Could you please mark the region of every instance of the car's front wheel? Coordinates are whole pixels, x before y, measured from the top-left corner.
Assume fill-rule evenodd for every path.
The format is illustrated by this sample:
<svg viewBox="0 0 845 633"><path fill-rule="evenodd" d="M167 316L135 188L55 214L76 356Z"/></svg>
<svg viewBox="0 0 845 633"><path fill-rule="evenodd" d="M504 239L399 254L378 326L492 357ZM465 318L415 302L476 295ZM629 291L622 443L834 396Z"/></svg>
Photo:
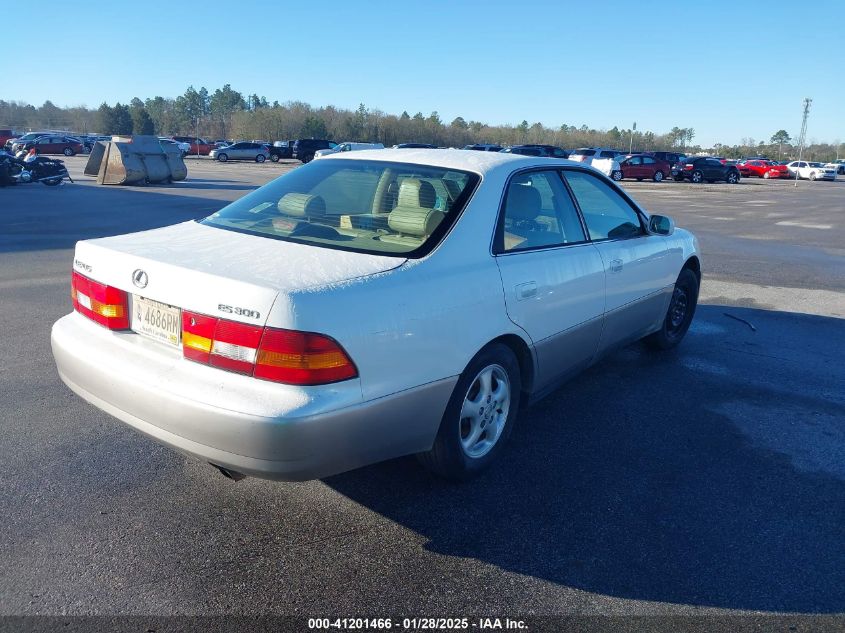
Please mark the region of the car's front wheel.
<svg viewBox="0 0 845 633"><path fill-rule="evenodd" d="M218 154L217 159L220 162L225 162L229 159L228 158L227 154L223 153L222 154Z"/></svg>
<svg viewBox="0 0 845 633"><path fill-rule="evenodd" d="M731 172L727 174L726 178L726 182L729 184L736 184L739 180L739 174L736 172Z"/></svg>
<svg viewBox="0 0 845 633"><path fill-rule="evenodd" d="M700 170L696 170L692 172L690 178L691 182L698 184L702 183L704 179L703 178L703 174Z"/></svg>
<svg viewBox="0 0 845 633"><path fill-rule="evenodd" d="M451 480L466 480L480 473L496 459L510 434L518 412L521 390L521 378L519 364L512 350L504 344L495 343L486 347L475 356L461 375L447 405L434 445L430 451L419 455L420 461L434 473Z"/></svg>
<svg viewBox="0 0 845 633"><path fill-rule="evenodd" d="M620 170L613 170L611 174L611 178L615 181L621 181L623 178L623 172Z"/></svg>
<svg viewBox="0 0 845 633"><path fill-rule="evenodd" d="M657 171L653 176L653 181L656 182L660 182L664 179L664 175L661 171Z"/></svg>
<svg viewBox="0 0 845 633"><path fill-rule="evenodd" d="M271 154L270 156L270 160L275 163L279 161L279 156L275 154Z"/></svg>
<svg viewBox="0 0 845 633"><path fill-rule="evenodd" d="M817 178L816 173L814 172L812 172L809 179L812 181L815 181Z"/></svg>
<svg viewBox="0 0 845 633"><path fill-rule="evenodd" d="M68 157L70 157L74 155L74 153L73 149L69 148L65 148L63 151L63 154Z"/></svg>
<svg viewBox="0 0 845 633"><path fill-rule="evenodd" d="M257 163L261 163L265 162L266 157L262 154L258 154L255 158L255 160Z"/></svg>
<svg viewBox="0 0 845 633"><path fill-rule="evenodd" d="M698 276L690 268L684 268L677 279L666 315L660 330L648 336L644 340L647 345L654 349L665 350L673 348L679 344L688 330L696 311L700 282Z"/></svg>

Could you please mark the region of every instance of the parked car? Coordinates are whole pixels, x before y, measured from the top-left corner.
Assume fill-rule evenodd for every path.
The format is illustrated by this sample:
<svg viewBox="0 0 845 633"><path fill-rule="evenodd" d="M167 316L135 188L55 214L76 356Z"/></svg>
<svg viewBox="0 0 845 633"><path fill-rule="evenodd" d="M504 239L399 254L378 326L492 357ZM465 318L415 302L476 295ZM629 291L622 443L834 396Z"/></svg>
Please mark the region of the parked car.
<svg viewBox="0 0 845 633"><path fill-rule="evenodd" d="M421 143L403 143L392 146L393 149L435 149L439 147L433 144Z"/></svg>
<svg viewBox="0 0 845 633"><path fill-rule="evenodd" d="M384 149L384 145L381 143L345 142L335 145L335 147L318 150L314 153L314 158L319 158L342 152L369 150Z"/></svg>
<svg viewBox="0 0 845 633"><path fill-rule="evenodd" d="M767 160L757 159L748 159L741 161L736 165L742 177L749 177L754 176L765 179L766 175L773 166L771 162Z"/></svg>
<svg viewBox="0 0 845 633"><path fill-rule="evenodd" d="M76 154L84 152L84 146L80 140L71 137L63 136L45 135L23 143L19 141L15 144L15 151L28 151L34 148L37 154L49 155L50 154L61 154L67 156L72 156Z"/></svg>
<svg viewBox="0 0 845 633"><path fill-rule="evenodd" d="M208 155L216 146L203 138L187 136L175 136L172 137L175 141L188 144L188 154L199 155Z"/></svg>
<svg viewBox="0 0 845 633"><path fill-rule="evenodd" d="M798 161L792 161L786 165L790 173L794 178L797 172L799 179L808 179L813 181L818 180L829 180L834 181L836 178L836 169L824 166L823 164L818 162Z"/></svg>
<svg viewBox="0 0 845 633"><path fill-rule="evenodd" d="M293 148L295 141L293 140L285 140L283 141L275 141L272 146L269 147L269 156L271 161L277 162L281 159L293 159Z"/></svg>
<svg viewBox="0 0 845 633"><path fill-rule="evenodd" d="M786 164L782 164L771 160L767 169L763 175L763 179L768 179L789 178L791 175Z"/></svg>
<svg viewBox="0 0 845 633"><path fill-rule="evenodd" d="M841 159L834 161L832 164L836 166L837 174L840 175L845 175L845 160Z"/></svg>
<svg viewBox="0 0 845 633"><path fill-rule="evenodd" d="M308 163L313 159L316 152L322 149L331 149L337 146L337 143L324 139L300 139L294 142L293 153L293 158L297 159L304 163Z"/></svg>
<svg viewBox="0 0 845 633"><path fill-rule="evenodd" d="M840 163L832 162L823 164L824 168L828 168L833 169L836 174L845 173L845 165Z"/></svg>
<svg viewBox="0 0 845 633"><path fill-rule="evenodd" d="M270 154L269 149L263 144L241 141L225 147L211 150L209 154L209 158L224 162L231 160L252 160L258 163L263 163Z"/></svg>
<svg viewBox="0 0 845 633"><path fill-rule="evenodd" d="M690 156L672 167L672 175L675 181L679 182L686 179L693 183L724 181L730 184L737 184L742 176L736 166L725 165L717 157L710 157Z"/></svg>
<svg viewBox="0 0 845 633"><path fill-rule="evenodd" d="M500 152L503 148L502 146L495 144L472 144L470 145L466 145L461 149L468 150L479 151Z"/></svg>
<svg viewBox="0 0 845 633"><path fill-rule="evenodd" d="M622 178L634 178L639 181L648 178L656 182L660 182L670 174L671 170L671 164L658 160L652 156L644 154L635 154L617 158L622 175Z"/></svg>
<svg viewBox="0 0 845 633"><path fill-rule="evenodd" d="M568 159L579 162L588 162L592 159L605 158L609 158L613 159L625 153L618 150L607 148L579 148L570 152Z"/></svg>
<svg viewBox="0 0 845 633"><path fill-rule="evenodd" d="M15 153L24 145L28 142L50 134L45 132L30 132L18 137L12 138L7 140L4 145L5 150L10 153ZM18 145L22 146L19 149Z"/></svg>
<svg viewBox="0 0 845 633"><path fill-rule="evenodd" d="M0 128L0 148L5 147L6 142L16 137L15 133L12 129L4 128Z"/></svg>
<svg viewBox="0 0 845 633"><path fill-rule="evenodd" d="M174 145L178 148L184 158L190 151L190 144L186 142L176 140L172 138L168 137L158 137L159 142L167 144Z"/></svg>
<svg viewBox="0 0 845 633"><path fill-rule="evenodd" d="M54 323L51 340L59 377L79 396L156 440L209 462L232 478L248 475L277 479L313 479L401 455L420 454L423 463L444 477L463 480L483 470L501 454L521 407L617 348L642 338L653 348L664 351L681 343L695 313L701 275L697 239L664 216L650 215L612 181L581 164L497 153L470 156L464 151L416 150L410 163L404 150L347 152L291 171L204 219L137 233L78 242L72 261L72 313Z"/></svg>
<svg viewBox="0 0 845 633"><path fill-rule="evenodd" d="M501 149L500 152L532 156L541 156L557 158L566 158L570 155L567 151L555 146L534 144L525 144Z"/></svg>

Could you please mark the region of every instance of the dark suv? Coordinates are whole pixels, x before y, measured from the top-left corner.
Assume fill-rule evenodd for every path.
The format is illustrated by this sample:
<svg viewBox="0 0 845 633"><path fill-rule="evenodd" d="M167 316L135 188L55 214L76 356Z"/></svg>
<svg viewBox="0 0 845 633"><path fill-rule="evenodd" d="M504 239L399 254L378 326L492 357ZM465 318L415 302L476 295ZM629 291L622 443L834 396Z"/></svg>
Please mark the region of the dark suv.
<svg viewBox="0 0 845 633"><path fill-rule="evenodd" d="M523 144L500 150L505 153L511 153L523 155L559 158L568 158L569 154L567 151L555 146L538 144Z"/></svg>
<svg viewBox="0 0 845 633"><path fill-rule="evenodd" d="M666 162L670 165L674 165L679 162L685 159L686 155L682 153L659 151L653 152L640 152L641 154L651 156L657 160Z"/></svg>
<svg viewBox="0 0 845 633"><path fill-rule="evenodd" d="M719 159L712 157L698 157L694 156L683 159L672 167L672 175L675 181L679 182L687 179L693 183L701 183L706 181L711 183L721 179L729 184L735 184L739 182L741 176L736 166L723 164Z"/></svg>
<svg viewBox="0 0 845 633"><path fill-rule="evenodd" d="M314 157L315 152L322 149L333 149L338 144L330 140L316 139L299 139L294 142L292 156L304 163L310 162Z"/></svg>

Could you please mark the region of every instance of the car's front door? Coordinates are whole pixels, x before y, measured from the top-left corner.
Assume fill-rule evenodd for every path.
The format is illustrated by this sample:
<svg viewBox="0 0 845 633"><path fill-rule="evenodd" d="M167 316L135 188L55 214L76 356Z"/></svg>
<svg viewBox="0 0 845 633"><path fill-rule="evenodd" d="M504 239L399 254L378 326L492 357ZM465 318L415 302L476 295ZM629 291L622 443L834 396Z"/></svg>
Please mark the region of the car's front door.
<svg viewBox="0 0 845 633"><path fill-rule="evenodd" d="M634 206L621 191L606 180L585 171L572 169L564 171L566 180L577 202L591 239L601 256L606 274L606 302L603 331L600 343L600 352L639 338L657 328L664 317L675 279L670 267L666 239L661 236L648 234L644 227L644 220Z"/></svg>
<svg viewBox="0 0 845 633"><path fill-rule="evenodd" d="M596 247L587 240L575 206L557 170L517 172L509 182L499 220L494 250L502 281L508 317L527 333L536 350L538 371L534 387L538 391L589 364L595 356L600 336L604 306L605 280L604 265Z"/></svg>

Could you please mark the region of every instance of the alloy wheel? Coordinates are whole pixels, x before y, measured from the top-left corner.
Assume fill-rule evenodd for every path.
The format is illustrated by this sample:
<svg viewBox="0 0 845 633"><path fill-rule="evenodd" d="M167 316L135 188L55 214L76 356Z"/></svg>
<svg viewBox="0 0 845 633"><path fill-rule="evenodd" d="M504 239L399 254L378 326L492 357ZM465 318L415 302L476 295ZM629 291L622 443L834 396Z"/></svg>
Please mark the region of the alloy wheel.
<svg viewBox="0 0 845 633"><path fill-rule="evenodd" d="M478 459L490 452L499 439L507 421L511 402L511 387L507 372L498 363L486 367L480 371L472 382L464 398L460 414L460 440L463 451L469 458Z"/></svg>

